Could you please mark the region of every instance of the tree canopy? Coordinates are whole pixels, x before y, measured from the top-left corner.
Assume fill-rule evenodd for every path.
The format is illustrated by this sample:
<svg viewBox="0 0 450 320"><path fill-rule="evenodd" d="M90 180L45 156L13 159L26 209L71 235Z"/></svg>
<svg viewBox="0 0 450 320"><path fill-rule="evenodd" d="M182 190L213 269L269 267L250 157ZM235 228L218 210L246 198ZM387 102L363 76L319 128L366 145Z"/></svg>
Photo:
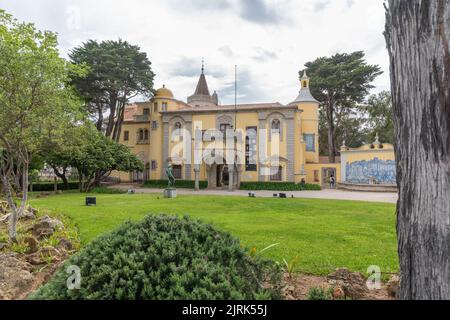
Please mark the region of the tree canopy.
<svg viewBox="0 0 450 320"><path fill-rule="evenodd" d="M150 96L153 92L153 84L154 74L151 69L151 64L145 52L141 52L139 47L119 39L118 41L108 41L98 42L94 40L89 40L81 46L72 50L69 56L74 64L89 67L88 76L74 77L73 84L85 100L87 110L95 121L98 130L103 132L106 136L116 141L119 139L124 118L125 107L129 100L137 96Z"/></svg>
<svg viewBox="0 0 450 320"><path fill-rule="evenodd" d="M75 153L70 154L68 159L70 166L77 169L80 185L80 191L85 192L89 191L98 182L98 178L109 175L114 170L125 172L136 171L144 171L144 164L136 155L131 152L130 148L112 140L98 132L84 128L79 129L83 131L78 136L82 139L78 139L78 143L75 147ZM68 158L61 157L63 160Z"/></svg>
<svg viewBox="0 0 450 320"><path fill-rule="evenodd" d="M331 162L335 162L335 157L339 147L336 140L338 128L341 128L343 122L352 120L349 117L352 109L356 109L357 105L363 102L373 87L372 83L375 78L382 73L380 67L376 65L369 65L365 60L365 54L361 51L357 51L349 54L345 53L341 54L336 54L330 57L321 57L305 64L306 70L299 71L300 76L306 71L313 80L311 84L311 91L314 97L321 102L321 114L326 124L327 130L327 134L328 154Z"/></svg>
<svg viewBox="0 0 450 320"><path fill-rule="evenodd" d="M377 133L381 142L393 144L395 135L394 127L393 111L391 93L388 91L383 91L379 93L370 96L367 103L361 109L367 116L366 121L365 121L368 131L368 141L374 141Z"/></svg>

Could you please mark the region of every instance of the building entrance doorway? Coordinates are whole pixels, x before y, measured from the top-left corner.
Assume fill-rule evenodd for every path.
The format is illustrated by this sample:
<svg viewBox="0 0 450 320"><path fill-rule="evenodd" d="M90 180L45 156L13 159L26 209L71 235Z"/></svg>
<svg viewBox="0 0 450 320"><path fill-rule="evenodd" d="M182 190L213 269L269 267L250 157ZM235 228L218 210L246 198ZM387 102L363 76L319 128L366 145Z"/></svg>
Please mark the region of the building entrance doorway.
<svg viewBox="0 0 450 320"><path fill-rule="evenodd" d="M330 180L332 176L334 177L335 185L336 187L337 183L336 172L336 168L323 168L322 171L322 187L325 189L329 189L331 188L330 184Z"/></svg>
<svg viewBox="0 0 450 320"><path fill-rule="evenodd" d="M217 187L221 188L226 187L229 185L229 175L228 166L226 165L218 165L217 168Z"/></svg>

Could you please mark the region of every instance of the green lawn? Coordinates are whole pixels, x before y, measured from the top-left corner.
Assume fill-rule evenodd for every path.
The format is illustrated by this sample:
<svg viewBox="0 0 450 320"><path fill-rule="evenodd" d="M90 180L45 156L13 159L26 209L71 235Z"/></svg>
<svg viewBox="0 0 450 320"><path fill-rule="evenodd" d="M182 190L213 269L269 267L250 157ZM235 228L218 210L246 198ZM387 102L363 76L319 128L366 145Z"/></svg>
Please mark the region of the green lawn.
<svg viewBox="0 0 450 320"><path fill-rule="evenodd" d="M175 199L163 199L157 195L128 195L124 194L114 195L97 195L97 207L84 207L84 194L67 194L30 200L33 206L62 213L73 219L79 229L82 242L85 244L101 234L110 231L126 220L138 220L149 214L164 213L168 214L187 215L213 224L217 227L230 232L241 239L242 243L249 248L254 247L260 250L274 243L280 244L263 253L266 257L281 261L285 259L289 261L298 255L300 260L296 271L324 276L338 267L346 267L352 270L366 273L367 268L372 265L380 266L383 272L398 272L398 261L396 251L395 220L395 206L391 204L307 199L282 199L204 196L180 196Z"/></svg>

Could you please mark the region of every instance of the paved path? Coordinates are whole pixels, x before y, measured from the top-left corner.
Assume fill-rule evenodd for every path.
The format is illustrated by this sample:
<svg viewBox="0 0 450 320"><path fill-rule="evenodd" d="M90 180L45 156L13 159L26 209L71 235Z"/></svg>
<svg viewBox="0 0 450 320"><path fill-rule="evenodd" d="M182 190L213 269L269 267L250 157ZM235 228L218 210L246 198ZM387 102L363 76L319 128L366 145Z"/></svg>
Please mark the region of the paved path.
<svg viewBox="0 0 450 320"><path fill-rule="evenodd" d="M397 193L386 193L364 192L355 192L339 190L324 190L320 191L298 191L290 192L280 191L286 193L288 197L294 196L296 198L324 199L339 200L348 200L373 202L396 203L398 198ZM197 192L190 189L177 189L178 194L183 195L205 195L228 196L243 196L248 197L248 191L238 190L233 192L229 192L225 190L202 190ZM156 193L161 194L163 190L159 189L143 188L127 184L122 184L113 186L111 187L124 190L134 189L136 193ZM273 197L273 194L278 193L275 191L255 191L256 197Z"/></svg>

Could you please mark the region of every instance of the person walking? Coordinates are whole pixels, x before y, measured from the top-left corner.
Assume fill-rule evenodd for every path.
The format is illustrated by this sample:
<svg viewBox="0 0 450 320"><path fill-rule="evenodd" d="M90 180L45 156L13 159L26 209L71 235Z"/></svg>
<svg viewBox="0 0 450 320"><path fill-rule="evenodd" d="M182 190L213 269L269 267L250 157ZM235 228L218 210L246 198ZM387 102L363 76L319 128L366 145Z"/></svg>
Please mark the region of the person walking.
<svg viewBox="0 0 450 320"><path fill-rule="evenodd" d="M331 175L330 178L330 187L331 189L335 189L335 179L334 175Z"/></svg>

